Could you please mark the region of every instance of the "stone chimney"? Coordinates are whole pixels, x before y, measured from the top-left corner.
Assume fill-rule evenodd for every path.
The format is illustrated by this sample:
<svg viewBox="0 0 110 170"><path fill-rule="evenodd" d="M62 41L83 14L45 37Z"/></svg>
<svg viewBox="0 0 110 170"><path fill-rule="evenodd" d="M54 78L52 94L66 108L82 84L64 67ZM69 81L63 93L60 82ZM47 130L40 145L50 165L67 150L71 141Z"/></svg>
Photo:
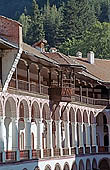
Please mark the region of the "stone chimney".
<svg viewBox="0 0 110 170"><path fill-rule="evenodd" d="M82 54L79 50L76 54L76 57L82 58Z"/></svg>
<svg viewBox="0 0 110 170"><path fill-rule="evenodd" d="M45 46L47 43L47 41L43 39L44 40L41 40L32 45L33 47L37 49L41 52L45 52Z"/></svg>
<svg viewBox="0 0 110 170"><path fill-rule="evenodd" d="M94 64L94 53L95 52L91 51L87 54L88 61L90 64Z"/></svg>
<svg viewBox="0 0 110 170"><path fill-rule="evenodd" d="M53 47L51 47L49 51L49 52L53 53L57 52L57 49Z"/></svg>

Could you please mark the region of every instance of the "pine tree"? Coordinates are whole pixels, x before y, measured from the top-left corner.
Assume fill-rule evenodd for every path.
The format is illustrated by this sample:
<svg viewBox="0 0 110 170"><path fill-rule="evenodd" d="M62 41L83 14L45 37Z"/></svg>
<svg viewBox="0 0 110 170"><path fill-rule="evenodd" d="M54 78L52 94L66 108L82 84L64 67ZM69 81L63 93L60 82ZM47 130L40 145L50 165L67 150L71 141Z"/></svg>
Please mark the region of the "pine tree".
<svg viewBox="0 0 110 170"><path fill-rule="evenodd" d="M29 29L26 35L27 39L27 43L31 44L31 45L40 40L45 38L45 36L43 26L43 18L41 13L40 12L39 8L38 7L38 3L37 5L36 0L33 0L32 5L32 10L31 14L30 18L31 16L31 21Z"/></svg>
<svg viewBox="0 0 110 170"><path fill-rule="evenodd" d="M43 13L44 19L44 23L45 37L49 45L49 46L53 47L56 46L57 40L57 35L60 24L61 18L61 14L60 9L59 11L55 5L54 4L51 8L49 1L46 2L48 3L44 6Z"/></svg>
<svg viewBox="0 0 110 170"><path fill-rule="evenodd" d="M63 12L63 21L62 25L61 30L63 30L64 39L66 40L67 38L72 39L73 37L77 39L81 38L83 35L85 31L85 30L90 29L93 24L94 24L96 20L94 10L92 9L91 8L88 2L88 0L68 0L66 4L65 2L65 6Z"/></svg>

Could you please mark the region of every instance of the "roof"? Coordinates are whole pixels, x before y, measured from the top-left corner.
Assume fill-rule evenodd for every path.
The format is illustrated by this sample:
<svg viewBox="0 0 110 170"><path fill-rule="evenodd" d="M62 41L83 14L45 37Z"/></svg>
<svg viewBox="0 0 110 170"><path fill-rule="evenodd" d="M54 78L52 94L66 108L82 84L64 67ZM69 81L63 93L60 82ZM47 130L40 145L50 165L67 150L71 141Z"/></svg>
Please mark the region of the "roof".
<svg viewBox="0 0 110 170"><path fill-rule="evenodd" d="M81 58L75 57L71 57L71 58L80 64L85 66L87 69L87 70L89 73L102 81L106 82L110 82L110 60L102 59L96 59L95 57L95 61L94 64L90 64L87 59L88 58Z"/></svg>
<svg viewBox="0 0 110 170"><path fill-rule="evenodd" d="M34 48L31 46L25 43L23 43L23 51L30 55L32 55L36 56L36 57L51 63L57 65L58 65L58 63L50 58L49 58L44 55L38 50L35 48Z"/></svg>
<svg viewBox="0 0 110 170"><path fill-rule="evenodd" d="M43 54L49 58L53 60L54 60L60 64L58 65L79 65L80 66L80 64L78 64L78 62L74 60L70 57L58 52L44 52Z"/></svg>

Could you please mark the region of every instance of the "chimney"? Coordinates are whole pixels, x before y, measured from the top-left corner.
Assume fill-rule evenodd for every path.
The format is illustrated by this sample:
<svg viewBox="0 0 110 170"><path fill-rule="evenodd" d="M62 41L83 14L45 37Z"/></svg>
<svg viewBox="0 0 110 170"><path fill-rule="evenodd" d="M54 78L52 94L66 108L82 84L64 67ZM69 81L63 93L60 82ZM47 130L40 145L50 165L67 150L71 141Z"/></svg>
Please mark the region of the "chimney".
<svg viewBox="0 0 110 170"><path fill-rule="evenodd" d="M57 52L57 49L53 47L51 47L49 51L49 52L53 53Z"/></svg>
<svg viewBox="0 0 110 170"><path fill-rule="evenodd" d="M82 58L82 54L79 50L76 54L76 57Z"/></svg>
<svg viewBox="0 0 110 170"><path fill-rule="evenodd" d="M41 40L32 45L32 46L41 52L45 52L45 46L47 43L47 41L43 39L44 40Z"/></svg>
<svg viewBox="0 0 110 170"><path fill-rule="evenodd" d="M94 64L94 53L95 52L91 51L87 54L88 61L90 64Z"/></svg>

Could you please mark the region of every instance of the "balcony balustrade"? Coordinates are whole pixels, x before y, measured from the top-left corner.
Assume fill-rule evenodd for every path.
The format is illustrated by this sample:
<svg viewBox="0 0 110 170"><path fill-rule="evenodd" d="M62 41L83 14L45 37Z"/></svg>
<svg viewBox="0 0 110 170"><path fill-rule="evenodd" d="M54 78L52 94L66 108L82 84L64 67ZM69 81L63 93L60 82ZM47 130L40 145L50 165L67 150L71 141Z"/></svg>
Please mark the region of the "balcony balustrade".
<svg viewBox="0 0 110 170"><path fill-rule="evenodd" d="M41 150L32 150L32 158L34 159L41 158Z"/></svg>
<svg viewBox="0 0 110 170"><path fill-rule="evenodd" d="M6 154L6 161L15 161L16 159L16 151L7 151Z"/></svg>
<svg viewBox="0 0 110 170"><path fill-rule="evenodd" d="M64 157L65 155L69 155L69 149L67 148L63 148L63 153Z"/></svg>
<svg viewBox="0 0 110 170"><path fill-rule="evenodd" d="M29 150L21 150L20 153L20 160L25 160L29 159Z"/></svg>
<svg viewBox="0 0 110 170"><path fill-rule="evenodd" d="M60 156L60 149L56 148L53 149L54 153L55 158L56 157Z"/></svg>
<svg viewBox="0 0 110 170"><path fill-rule="evenodd" d="M17 155L16 151L7 151L6 154L6 162L9 162L16 161L16 153ZM110 147L106 146L98 146L98 152L97 154L110 154ZM27 160L31 159L29 157L29 150L23 150L19 151L20 153L20 160ZM91 149L91 153L90 151L90 147L85 147L85 155L96 154L96 150L96 146L92 146ZM83 147L79 147L78 149L78 153L76 153L76 148L71 148L71 153L70 155L73 155L78 154L79 157L80 155L84 154L83 149ZM41 158L41 150L32 150L32 159L37 159ZM51 149L44 149L43 152L43 157L46 158L51 157ZM58 157L61 156L60 149L61 148L53 148L53 155L54 157ZM63 156L65 156L69 155L69 149L70 148L63 148ZM0 153L0 163L2 163L2 154L4 153Z"/></svg>
<svg viewBox="0 0 110 170"><path fill-rule="evenodd" d="M51 157L51 149L44 149L43 152L43 157Z"/></svg>
<svg viewBox="0 0 110 170"><path fill-rule="evenodd" d="M75 94L75 89L73 85L74 84L64 83L62 87L58 87L58 85L57 83L51 84L51 85L50 89L49 87L42 84L40 84L40 85L35 82L30 82L30 83L26 81L22 80L18 80L16 81L13 77L12 80L10 82L9 86L13 88L19 89L25 91L47 95L49 95L50 99L50 100L59 101L63 101L70 102L72 101L72 97L73 97L75 102L80 102L86 104L94 105L98 106L98 105L102 106L106 106L108 105L110 101L107 99L97 99L88 97Z"/></svg>

